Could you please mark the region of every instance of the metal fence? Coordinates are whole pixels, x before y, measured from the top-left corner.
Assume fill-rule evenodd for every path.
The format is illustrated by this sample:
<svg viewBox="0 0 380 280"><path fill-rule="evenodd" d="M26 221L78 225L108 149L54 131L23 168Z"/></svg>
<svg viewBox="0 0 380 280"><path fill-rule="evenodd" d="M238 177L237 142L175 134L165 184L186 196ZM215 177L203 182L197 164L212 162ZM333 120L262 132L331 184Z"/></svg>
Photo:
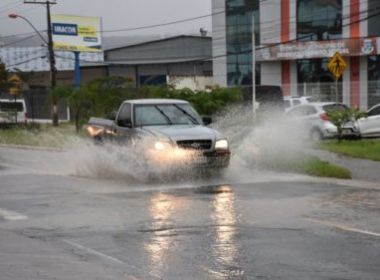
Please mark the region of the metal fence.
<svg viewBox="0 0 380 280"><path fill-rule="evenodd" d="M374 105L380 103L380 80L378 81L369 81L364 85L358 82L350 82L344 89L342 82L334 83L320 83L322 82L314 83L309 83L297 84L296 87L289 85L283 85L283 92L288 94L292 96L311 96L320 101L332 101L345 102L352 99L359 100L361 104L365 103L366 107L370 108ZM352 96L350 92L355 92L356 96Z"/></svg>
<svg viewBox="0 0 380 280"><path fill-rule="evenodd" d="M29 90L23 91L19 98L24 98L26 104L28 117L29 121L35 121L48 122L51 118L52 114L51 113L52 104L51 106L51 97L49 91L46 89L33 89ZM70 115L69 110L64 100L59 100L58 105L58 114L59 120L64 121L70 120ZM0 93L0 98L5 99L12 99L15 98L8 93Z"/></svg>

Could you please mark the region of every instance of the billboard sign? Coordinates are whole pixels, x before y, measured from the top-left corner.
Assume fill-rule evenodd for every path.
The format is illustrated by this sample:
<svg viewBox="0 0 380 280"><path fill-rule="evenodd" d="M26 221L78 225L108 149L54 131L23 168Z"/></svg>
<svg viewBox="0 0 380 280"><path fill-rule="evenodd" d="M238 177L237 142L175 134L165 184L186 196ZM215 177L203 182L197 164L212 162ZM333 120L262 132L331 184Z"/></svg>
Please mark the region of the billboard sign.
<svg viewBox="0 0 380 280"><path fill-rule="evenodd" d="M52 15L52 27L53 45L55 50L64 51L93 52L102 52L101 29L101 19L98 17L88 17L68 15Z"/></svg>

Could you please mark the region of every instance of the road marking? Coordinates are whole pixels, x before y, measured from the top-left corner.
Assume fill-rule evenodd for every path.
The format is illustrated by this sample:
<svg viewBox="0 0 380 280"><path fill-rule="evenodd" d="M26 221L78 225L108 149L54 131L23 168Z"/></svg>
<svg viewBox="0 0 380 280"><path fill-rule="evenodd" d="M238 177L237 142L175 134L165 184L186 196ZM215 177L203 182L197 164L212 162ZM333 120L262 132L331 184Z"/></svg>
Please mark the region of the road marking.
<svg viewBox="0 0 380 280"><path fill-rule="evenodd" d="M11 221L24 220L28 219L28 217L19 213L12 211L0 208L0 217L4 218L3 219Z"/></svg>
<svg viewBox="0 0 380 280"><path fill-rule="evenodd" d="M75 242L74 242L64 239L63 242L72 246L78 248L94 255L96 255L109 260L120 264L127 265L126 263L119 259L105 254L90 248L86 247Z"/></svg>
<svg viewBox="0 0 380 280"><path fill-rule="evenodd" d="M330 227L332 227L340 230L352 232L359 233L372 236L379 237L380 237L380 233L373 232L371 231L363 230L355 228L340 224L331 222L314 219L306 219L314 223L316 223Z"/></svg>

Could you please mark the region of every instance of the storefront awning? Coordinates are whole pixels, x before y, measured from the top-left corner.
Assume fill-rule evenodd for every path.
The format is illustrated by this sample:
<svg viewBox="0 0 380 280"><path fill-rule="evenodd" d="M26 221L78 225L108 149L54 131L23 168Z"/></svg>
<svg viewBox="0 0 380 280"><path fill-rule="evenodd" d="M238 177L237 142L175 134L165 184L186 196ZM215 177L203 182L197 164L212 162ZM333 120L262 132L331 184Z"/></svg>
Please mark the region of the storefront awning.
<svg viewBox="0 0 380 280"><path fill-rule="evenodd" d="M276 44L258 47L256 51L256 60L259 62L271 61L288 60L308 59L317 58L328 58L333 56L337 51L343 56L361 56L376 55L380 54L380 37L375 37L373 38L354 38L323 41L294 42L283 44Z"/></svg>

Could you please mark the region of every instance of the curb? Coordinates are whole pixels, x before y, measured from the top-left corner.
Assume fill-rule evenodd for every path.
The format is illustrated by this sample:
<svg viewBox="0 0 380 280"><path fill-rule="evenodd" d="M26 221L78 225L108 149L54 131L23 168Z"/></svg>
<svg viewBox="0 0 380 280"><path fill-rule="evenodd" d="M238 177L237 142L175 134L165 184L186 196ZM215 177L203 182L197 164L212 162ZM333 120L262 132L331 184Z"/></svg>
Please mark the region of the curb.
<svg viewBox="0 0 380 280"><path fill-rule="evenodd" d="M58 148L43 146L32 146L24 145L6 144L0 144L0 148L8 148L26 150L30 150L47 151L58 152L62 152L64 151L63 148Z"/></svg>

